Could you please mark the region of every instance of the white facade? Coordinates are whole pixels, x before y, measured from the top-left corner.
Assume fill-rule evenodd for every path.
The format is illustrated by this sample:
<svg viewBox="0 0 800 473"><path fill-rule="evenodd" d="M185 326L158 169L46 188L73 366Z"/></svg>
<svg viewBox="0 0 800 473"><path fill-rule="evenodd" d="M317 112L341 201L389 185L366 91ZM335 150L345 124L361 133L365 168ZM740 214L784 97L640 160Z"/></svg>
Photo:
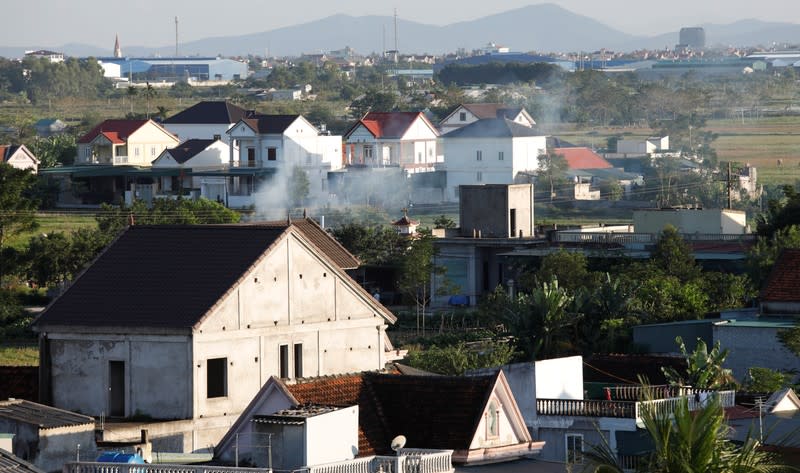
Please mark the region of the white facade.
<svg viewBox="0 0 800 473"><path fill-rule="evenodd" d="M668 135L663 137L652 137L645 139L629 139L619 140L617 143L617 154L645 155L669 149L669 139Z"/></svg>
<svg viewBox="0 0 800 473"><path fill-rule="evenodd" d="M435 164L443 162L443 157L438 144L438 133L428 121L419 113L400 136L378 136L366 126L363 122L358 124L346 134L346 160L349 165L384 166L398 166L410 173L428 171L432 170ZM388 123L392 120L391 113L381 114L381 121Z"/></svg>
<svg viewBox="0 0 800 473"><path fill-rule="evenodd" d="M635 232L657 234L664 230L665 226L672 225L681 233L690 234L694 233L707 234L744 234L749 233L745 212L731 209L656 209L652 210L634 210L633 219Z"/></svg>
<svg viewBox="0 0 800 473"><path fill-rule="evenodd" d="M227 167L230 151L228 144L219 140L214 142L205 149L183 163L178 163L166 149L152 164L153 169L167 168L176 169L190 169L194 172L205 170L220 170ZM223 201L226 194L226 185L225 178L221 176L192 175L180 177L162 176L158 178L158 185L155 194L164 194L169 195L177 191L179 187L186 189L200 189L200 197L217 201Z"/></svg>
<svg viewBox="0 0 800 473"><path fill-rule="evenodd" d="M149 166L165 149L173 147L180 143L177 138L152 120L148 120L123 140L119 141L112 140L104 133L99 133L90 142L78 142L77 147L78 156L75 161L76 165L91 164L130 165ZM115 132L112 126L103 130L108 133Z"/></svg>
<svg viewBox="0 0 800 473"><path fill-rule="evenodd" d="M222 124L177 124L165 123L164 127L178 138L181 143L191 139L212 139L217 136L226 143L230 145L230 137L227 133L230 128L236 123Z"/></svg>
<svg viewBox="0 0 800 473"><path fill-rule="evenodd" d="M0 162L4 162L12 167L19 169L30 169L34 174L37 172L40 162L25 145L21 145L15 148L0 146ZM3 156L8 152L9 156Z"/></svg>
<svg viewBox="0 0 800 473"><path fill-rule="evenodd" d="M451 131L458 129L475 122L482 118L497 118L493 116L480 117L474 113L466 105L459 105L459 107L439 123L439 128L442 134L446 134ZM532 117L523 109L519 109L517 113L512 116L505 114L507 118L517 123L528 127L532 127L536 124ZM510 108L503 110L511 110Z"/></svg>
<svg viewBox="0 0 800 473"><path fill-rule="evenodd" d="M445 154L445 168L447 175L447 188L445 194L445 200L452 202L458 201L458 187L462 185L503 184L512 184L520 181L522 172L534 173L538 168L538 156L546 152L546 136L487 138L449 138L445 135L442 140Z"/></svg>

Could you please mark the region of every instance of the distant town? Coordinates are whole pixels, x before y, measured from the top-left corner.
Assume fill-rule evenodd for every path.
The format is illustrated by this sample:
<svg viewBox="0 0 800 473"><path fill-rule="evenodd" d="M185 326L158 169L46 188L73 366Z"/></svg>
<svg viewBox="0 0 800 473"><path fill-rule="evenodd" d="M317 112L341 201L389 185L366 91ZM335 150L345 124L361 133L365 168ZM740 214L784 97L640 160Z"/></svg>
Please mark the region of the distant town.
<svg viewBox="0 0 800 473"><path fill-rule="evenodd" d="M498 43L440 54L400 51L397 15L380 52L361 52L345 44L294 56L183 54L176 17L174 54L129 56L121 36L111 37L107 54L78 57L44 48L0 60L0 468L26 473L338 473L788 471L800 463L800 291L800 36L795 43L720 47L702 27L687 26L663 49L520 52Z"/></svg>

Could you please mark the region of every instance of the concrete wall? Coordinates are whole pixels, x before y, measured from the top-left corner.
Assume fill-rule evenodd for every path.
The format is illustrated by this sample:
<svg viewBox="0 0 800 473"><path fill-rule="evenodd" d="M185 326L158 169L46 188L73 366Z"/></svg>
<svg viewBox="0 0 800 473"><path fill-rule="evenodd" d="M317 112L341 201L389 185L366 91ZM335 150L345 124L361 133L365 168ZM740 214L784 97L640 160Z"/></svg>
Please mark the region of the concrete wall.
<svg viewBox="0 0 800 473"><path fill-rule="evenodd" d="M191 346L189 336L169 335L121 335L97 333L78 334L50 332L47 336L50 351L52 402L54 406L92 416L109 415L109 361L122 361L125 367L125 416L137 414L165 419L188 418L192 416L191 394L192 378L186 374L191 372Z"/></svg>
<svg viewBox="0 0 800 473"><path fill-rule="evenodd" d="M583 376L583 362L581 356L568 357L537 361L535 363L535 395L537 399L569 399L580 400L584 399Z"/></svg>
<svg viewBox="0 0 800 473"><path fill-rule="evenodd" d="M304 443L305 447L305 466L311 466L354 459L358 452L358 427L359 411L357 405L344 408L328 413L311 417L306 420L306 427Z"/></svg>
<svg viewBox="0 0 800 473"><path fill-rule="evenodd" d="M502 238L517 237L521 230L524 237L532 236L534 229L533 202L533 186L529 184L511 185L460 186L460 221L462 232L467 236L472 236L473 230L480 231L482 237ZM515 211L515 228L511 228L511 209Z"/></svg>
<svg viewBox="0 0 800 473"><path fill-rule="evenodd" d="M800 370L800 358L784 347L776 338L779 327L765 327L730 324L718 324L713 327L714 341L720 341L722 348L730 351L725 363L726 367L732 369L734 377L741 382L746 377L748 368L755 367L762 367L782 371Z"/></svg>
<svg viewBox="0 0 800 473"><path fill-rule="evenodd" d="M634 230L639 233L660 233L668 224L676 227L681 233L722 234L742 234L746 232L746 214L741 211L722 209L666 209L662 210L636 210L633 214Z"/></svg>
<svg viewBox="0 0 800 473"><path fill-rule="evenodd" d="M0 418L0 433L6 433L13 434L10 451L18 457L33 464L46 472L60 471L64 463L75 459L79 443L80 445L82 458L93 460L96 453L94 438L94 424L89 424L48 429L40 429L38 425L20 422L9 418Z"/></svg>
<svg viewBox="0 0 800 473"><path fill-rule="evenodd" d="M128 137L127 144L128 148L127 152L129 164L149 166L161 153L164 149L173 147L179 144L179 140L165 130L151 122L146 124L141 127Z"/></svg>
<svg viewBox="0 0 800 473"><path fill-rule="evenodd" d="M232 141L227 132L234 124L164 124L165 128L172 133L177 136L181 143L191 139L212 139L216 135L220 135L222 141L230 145ZM227 155L224 162L228 161Z"/></svg>

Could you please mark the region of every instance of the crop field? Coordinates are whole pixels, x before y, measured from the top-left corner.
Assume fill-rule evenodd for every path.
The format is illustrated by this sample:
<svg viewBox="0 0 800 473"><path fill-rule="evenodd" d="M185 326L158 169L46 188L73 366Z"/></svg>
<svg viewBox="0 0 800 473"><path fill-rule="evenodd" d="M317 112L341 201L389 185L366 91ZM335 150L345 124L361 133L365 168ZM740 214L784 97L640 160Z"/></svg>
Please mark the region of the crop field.
<svg viewBox="0 0 800 473"><path fill-rule="evenodd" d="M0 366L38 366L39 360L39 353L38 346L35 341L28 344L16 344L5 346L0 346Z"/></svg>
<svg viewBox="0 0 800 473"><path fill-rule="evenodd" d="M88 214L66 213L40 213L36 215L36 220L39 226L36 230L15 235L9 239L9 246L19 249L24 248L31 237L45 233L60 232L68 233L83 228L96 228L97 224L94 216Z"/></svg>

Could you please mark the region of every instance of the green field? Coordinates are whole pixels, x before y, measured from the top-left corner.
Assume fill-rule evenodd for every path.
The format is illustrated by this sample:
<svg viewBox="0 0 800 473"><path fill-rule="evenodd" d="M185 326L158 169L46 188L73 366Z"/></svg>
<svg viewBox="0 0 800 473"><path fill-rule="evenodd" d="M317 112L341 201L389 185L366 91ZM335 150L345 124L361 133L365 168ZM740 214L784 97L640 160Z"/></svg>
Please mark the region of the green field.
<svg viewBox="0 0 800 473"><path fill-rule="evenodd" d="M38 366L39 360L38 346L34 343L27 345L0 346L0 366Z"/></svg>
<svg viewBox="0 0 800 473"><path fill-rule="evenodd" d="M36 235L58 232L68 233L81 228L98 228L94 215L71 213L40 213L35 217L39 228L30 232L25 232L12 236L9 240L8 245L15 248L20 249L24 248L30 238Z"/></svg>

